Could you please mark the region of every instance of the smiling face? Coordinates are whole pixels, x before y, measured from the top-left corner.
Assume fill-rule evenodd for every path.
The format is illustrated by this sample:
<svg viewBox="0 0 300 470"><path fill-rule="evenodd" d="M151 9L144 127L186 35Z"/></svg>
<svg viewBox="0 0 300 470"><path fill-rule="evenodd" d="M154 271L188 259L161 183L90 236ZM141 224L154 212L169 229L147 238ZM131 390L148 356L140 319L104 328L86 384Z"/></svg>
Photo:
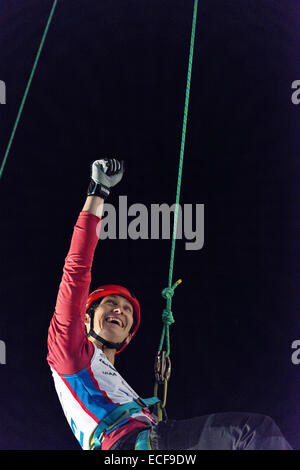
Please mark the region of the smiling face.
<svg viewBox="0 0 300 470"><path fill-rule="evenodd" d="M93 328L96 334L108 341L117 343L121 343L126 338L128 344L131 338L130 331L133 324L133 316L134 314L132 305L128 300L121 296L111 294L113 295L108 295L102 298L100 304L95 308L94 315L94 323ZM87 331L89 331L90 325L90 319L89 315L86 315L86 325ZM94 338L88 338L92 341Z"/></svg>

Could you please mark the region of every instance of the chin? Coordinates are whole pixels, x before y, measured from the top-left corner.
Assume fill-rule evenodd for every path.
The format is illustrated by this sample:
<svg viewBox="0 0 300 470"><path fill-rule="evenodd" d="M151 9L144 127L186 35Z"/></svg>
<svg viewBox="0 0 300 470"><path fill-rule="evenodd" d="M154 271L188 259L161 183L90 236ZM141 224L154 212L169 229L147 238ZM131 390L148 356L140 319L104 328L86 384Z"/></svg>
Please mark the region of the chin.
<svg viewBox="0 0 300 470"><path fill-rule="evenodd" d="M121 343L126 338L123 336L121 337L114 334L110 332L104 331L106 332L101 332L97 333L98 335L107 341L109 341L115 343Z"/></svg>

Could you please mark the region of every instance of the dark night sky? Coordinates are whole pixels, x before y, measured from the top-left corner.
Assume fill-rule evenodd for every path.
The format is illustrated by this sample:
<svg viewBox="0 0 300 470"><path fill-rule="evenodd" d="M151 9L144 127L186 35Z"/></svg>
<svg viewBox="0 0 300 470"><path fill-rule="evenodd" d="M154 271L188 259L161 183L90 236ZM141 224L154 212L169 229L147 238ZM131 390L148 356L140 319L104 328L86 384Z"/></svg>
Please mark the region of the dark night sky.
<svg viewBox="0 0 300 470"><path fill-rule="evenodd" d="M173 280L184 279L173 300L175 323L171 328L171 355L173 367L168 396L168 415L176 419L223 411L250 411L272 415L294 448L299 448L299 370L291 361L291 342L300 338L299 264L299 195L298 191L299 157L299 108L291 103L291 83L300 77L298 52L300 48L299 0L201 0L199 4L181 196L181 204L205 204L205 240L202 250L186 251L185 240L177 240ZM176 187L193 5L193 0L85 0L59 1L0 183L1 212L0 337L7 345L7 365L0 365L0 449L79 449L60 408L47 362L47 331L74 225L85 200L90 162L103 156L115 156L126 161L126 173L108 202L118 205L118 197L126 194L129 204L174 204ZM91 289L106 283L121 283L132 289L142 304L141 330L129 347L117 359L116 368L141 397L153 396L153 362L162 329L161 314L165 304L159 292L167 286L171 240L129 240L100 240L94 259ZM7 85L7 104L0 107L0 151L2 160L53 1L48 0L0 1L0 77Z"/></svg>

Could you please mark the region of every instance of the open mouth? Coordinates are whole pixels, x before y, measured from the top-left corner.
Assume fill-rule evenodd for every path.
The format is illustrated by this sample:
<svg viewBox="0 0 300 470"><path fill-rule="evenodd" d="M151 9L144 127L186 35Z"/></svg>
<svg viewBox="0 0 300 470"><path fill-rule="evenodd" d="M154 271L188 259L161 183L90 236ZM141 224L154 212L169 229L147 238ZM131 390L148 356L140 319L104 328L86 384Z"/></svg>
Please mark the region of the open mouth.
<svg viewBox="0 0 300 470"><path fill-rule="evenodd" d="M115 324L121 327L122 329L124 326L122 322L121 319L117 318L118 317L109 316L105 318L105 321L112 324Z"/></svg>

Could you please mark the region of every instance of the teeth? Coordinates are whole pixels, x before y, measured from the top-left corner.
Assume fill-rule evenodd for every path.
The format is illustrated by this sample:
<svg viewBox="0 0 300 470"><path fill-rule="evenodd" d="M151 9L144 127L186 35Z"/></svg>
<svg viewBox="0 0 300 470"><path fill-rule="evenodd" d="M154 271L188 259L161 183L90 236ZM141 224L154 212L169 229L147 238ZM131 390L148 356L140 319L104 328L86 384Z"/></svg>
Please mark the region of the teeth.
<svg viewBox="0 0 300 470"><path fill-rule="evenodd" d="M121 320L115 317L107 317L106 320L107 321L111 323L116 322L117 322L118 325L122 327L122 323Z"/></svg>

